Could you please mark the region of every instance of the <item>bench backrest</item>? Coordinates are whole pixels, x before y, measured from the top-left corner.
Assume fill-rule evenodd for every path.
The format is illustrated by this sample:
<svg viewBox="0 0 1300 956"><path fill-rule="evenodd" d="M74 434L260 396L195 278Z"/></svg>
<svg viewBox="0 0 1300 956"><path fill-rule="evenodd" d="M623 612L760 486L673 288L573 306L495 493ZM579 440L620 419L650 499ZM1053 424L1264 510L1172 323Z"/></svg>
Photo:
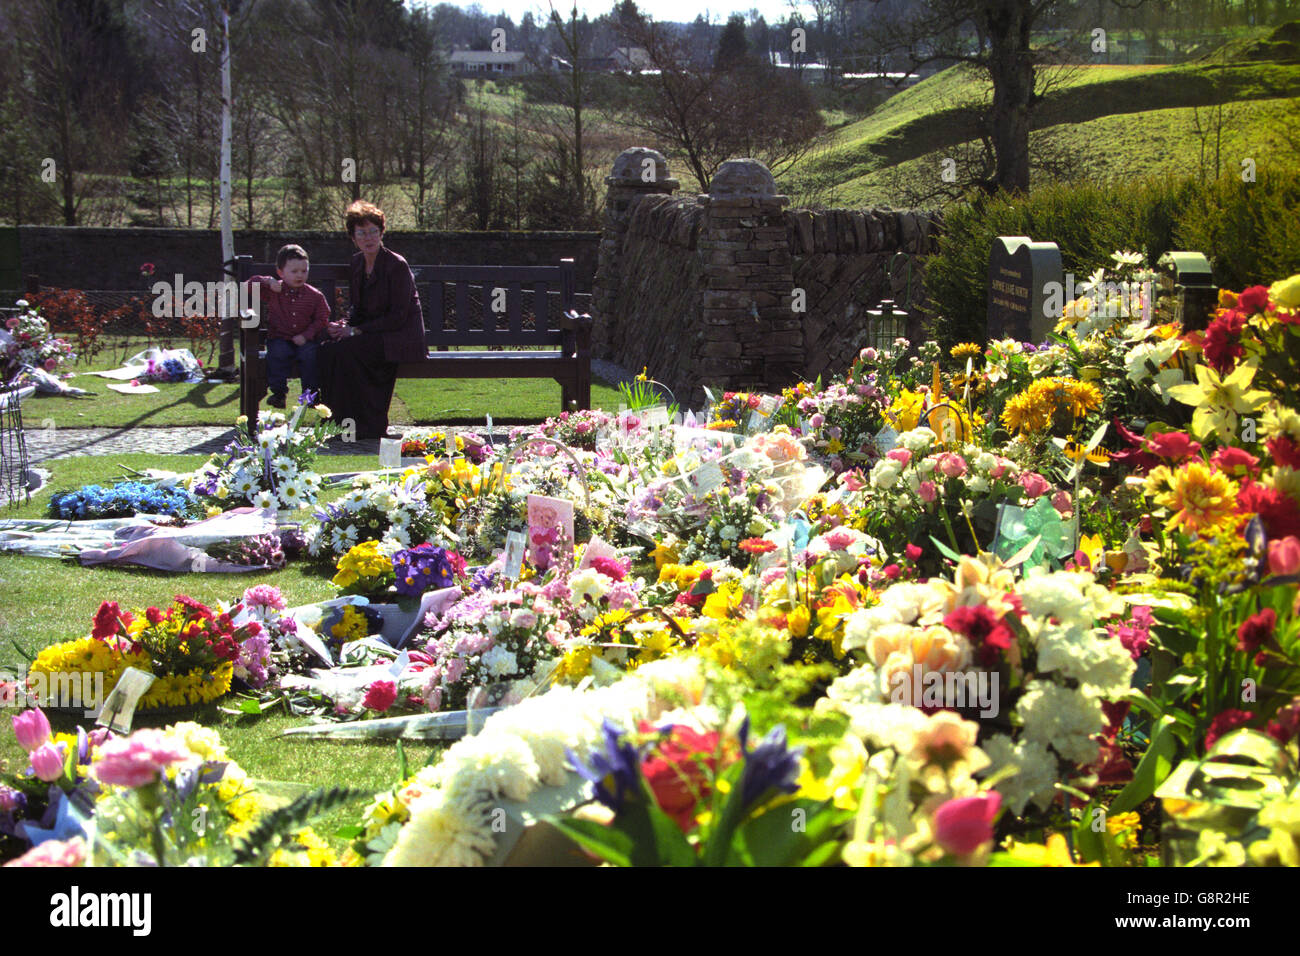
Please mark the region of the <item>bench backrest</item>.
<svg viewBox="0 0 1300 956"><path fill-rule="evenodd" d="M572 346L572 332L563 326L562 317L575 308L575 260L563 258L558 266L411 265L422 306L428 347L435 348L454 346ZM330 305L333 319L347 313L350 264L310 264L308 282L322 291ZM255 275L276 275L274 263L254 263L251 256L238 256L236 273L241 282Z"/></svg>

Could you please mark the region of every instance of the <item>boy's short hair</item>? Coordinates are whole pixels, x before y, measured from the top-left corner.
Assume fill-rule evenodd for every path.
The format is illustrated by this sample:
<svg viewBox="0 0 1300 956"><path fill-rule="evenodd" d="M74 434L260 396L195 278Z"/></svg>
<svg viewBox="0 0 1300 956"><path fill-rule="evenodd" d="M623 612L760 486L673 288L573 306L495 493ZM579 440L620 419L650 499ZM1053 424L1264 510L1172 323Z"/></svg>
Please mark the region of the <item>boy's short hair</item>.
<svg viewBox="0 0 1300 956"><path fill-rule="evenodd" d="M348 235L352 237L357 227L363 223L368 222L373 223L382 232L385 228L385 215L381 208L369 202L356 200L347 208L345 224Z"/></svg>
<svg viewBox="0 0 1300 956"><path fill-rule="evenodd" d="M277 269L282 269L290 260L304 260L309 261L309 257L307 253L301 246L294 244L287 244L278 251L276 259L276 263Z"/></svg>

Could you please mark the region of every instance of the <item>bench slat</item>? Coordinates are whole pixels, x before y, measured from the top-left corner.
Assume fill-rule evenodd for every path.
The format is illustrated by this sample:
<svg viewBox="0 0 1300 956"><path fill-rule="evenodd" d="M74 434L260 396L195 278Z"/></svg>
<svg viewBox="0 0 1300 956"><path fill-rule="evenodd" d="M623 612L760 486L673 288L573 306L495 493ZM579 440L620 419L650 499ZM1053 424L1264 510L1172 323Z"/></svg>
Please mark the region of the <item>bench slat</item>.
<svg viewBox="0 0 1300 956"><path fill-rule="evenodd" d="M535 328L538 333L543 334L549 332L549 298L550 284L538 282L534 286L534 306Z"/></svg>
<svg viewBox="0 0 1300 956"><path fill-rule="evenodd" d="M458 332L462 334L467 334L471 333L470 322L469 295L469 284L465 281L457 281L455 285L455 302L456 324Z"/></svg>
<svg viewBox="0 0 1300 956"><path fill-rule="evenodd" d="M507 288L507 299L510 335L515 337L523 332L522 321L522 313L523 297L522 284L518 282L510 282Z"/></svg>

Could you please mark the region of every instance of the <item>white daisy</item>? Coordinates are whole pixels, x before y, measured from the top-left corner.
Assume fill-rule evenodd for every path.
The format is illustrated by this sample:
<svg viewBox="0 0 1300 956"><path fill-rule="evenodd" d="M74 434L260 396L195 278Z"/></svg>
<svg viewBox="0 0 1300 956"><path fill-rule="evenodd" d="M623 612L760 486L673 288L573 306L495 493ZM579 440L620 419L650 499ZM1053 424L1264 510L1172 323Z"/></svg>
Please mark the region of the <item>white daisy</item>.
<svg viewBox="0 0 1300 956"><path fill-rule="evenodd" d="M279 492L280 501L287 507L296 508L304 505L306 497L303 483L294 477L280 483Z"/></svg>
<svg viewBox="0 0 1300 956"><path fill-rule="evenodd" d="M276 497L269 491L264 489L259 491L253 496L252 500L255 507L263 509L276 509Z"/></svg>
<svg viewBox="0 0 1300 956"><path fill-rule="evenodd" d="M278 456L272 462L271 467L273 472L276 476L284 479L288 479L294 477L298 471L297 463L287 456Z"/></svg>

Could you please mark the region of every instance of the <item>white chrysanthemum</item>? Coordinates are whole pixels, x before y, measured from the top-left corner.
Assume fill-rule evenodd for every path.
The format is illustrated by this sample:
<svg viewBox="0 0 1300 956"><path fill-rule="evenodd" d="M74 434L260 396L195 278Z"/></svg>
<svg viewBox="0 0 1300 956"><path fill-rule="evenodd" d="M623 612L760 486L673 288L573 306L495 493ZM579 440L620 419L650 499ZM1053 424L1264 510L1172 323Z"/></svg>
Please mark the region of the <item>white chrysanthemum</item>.
<svg viewBox="0 0 1300 956"><path fill-rule="evenodd" d="M434 779L450 799L466 799L471 792L481 791L491 796L523 801L527 799L539 784L539 769L530 749L525 742L512 734L483 733L463 738L450 748L433 774Z"/></svg>
<svg viewBox="0 0 1300 956"><path fill-rule="evenodd" d="M405 527L395 527L390 528L381 542L381 550L390 555L394 554L398 551L409 548L411 544L409 529Z"/></svg>
<svg viewBox="0 0 1300 956"><path fill-rule="evenodd" d="M922 453L930 448L936 440L936 433L928 427L923 426L901 433L898 438L898 445L916 454Z"/></svg>
<svg viewBox="0 0 1300 956"><path fill-rule="evenodd" d="M991 738L983 744L983 750L992 762L981 776L990 774L1006 766L1014 766L1018 772L999 781L995 787L1006 799L1012 811L1018 815L1023 814L1026 805L1031 802L1041 809L1048 807L1055 796L1058 765L1056 760L1043 744L1036 741L1022 740L1014 744L1008 736L999 734Z"/></svg>
<svg viewBox="0 0 1300 956"><path fill-rule="evenodd" d="M557 687L540 697L531 698L490 717L482 732L512 734L527 744L537 765L540 783L550 786L559 785L567 780L568 766L567 749L585 749L586 741L582 737L583 725L576 712L581 695L569 687Z"/></svg>
<svg viewBox="0 0 1300 956"><path fill-rule="evenodd" d="M502 646L496 645L482 655L481 663L490 676L499 678L515 674L518 669L518 662L515 654Z"/></svg>
<svg viewBox="0 0 1300 956"><path fill-rule="evenodd" d="M593 568L588 567L570 576L568 583L573 596L572 600L575 605L582 605L589 596L593 602L598 602L608 592L611 580Z"/></svg>
<svg viewBox="0 0 1300 956"><path fill-rule="evenodd" d="M1096 697L1046 681L1030 681L1015 710L1023 721L1025 738L1051 747L1065 759L1079 765L1089 764L1097 759L1099 744L1092 738L1104 729L1105 721L1100 702Z"/></svg>
<svg viewBox="0 0 1300 956"><path fill-rule="evenodd" d="M871 472L870 479L872 486L883 490L891 488L895 485L902 471L902 464L896 460L887 458L879 460Z"/></svg>
<svg viewBox="0 0 1300 956"><path fill-rule="evenodd" d="M855 669L833 681L826 693L826 699L834 703L853 704L870 702L875 703L881 702L885 698L878 672L873 666L865 665Z"/></svg>
<svg viewBox="0 0 1300 956"><path fill-rule="evenodd" d="M1098 629L1061 627L1028 618L1026 624L1037 645L1037 669L1045 673L1054 672L1077 681L1103 698L1114 698L1124 693L1130 686L1136 663L1120 642Z"/></svg>
<svg viewBox="0 0 1300 956"><path fill-rule="evenodd" d="M1093 623L1093 603L1090 596L1084 593L1085 587L1093 582L1093 574L1085 572L1056 572L1029 576L1024 580L1018 590L1021 596L1024 609L1030 614L1041 617L1054 617L1067 627L1078 625L1089 626Z"/></svg>
<svg viewBox="0 0 1300 956"><path fill-rule="evenodd" d="M495 842L483 806L447 799L446 793L434 792L413 802L410 807L410 819L402 828L392 849L383 860L383 865L394 867L417 866L480 866L495 852Z"/></svg>

